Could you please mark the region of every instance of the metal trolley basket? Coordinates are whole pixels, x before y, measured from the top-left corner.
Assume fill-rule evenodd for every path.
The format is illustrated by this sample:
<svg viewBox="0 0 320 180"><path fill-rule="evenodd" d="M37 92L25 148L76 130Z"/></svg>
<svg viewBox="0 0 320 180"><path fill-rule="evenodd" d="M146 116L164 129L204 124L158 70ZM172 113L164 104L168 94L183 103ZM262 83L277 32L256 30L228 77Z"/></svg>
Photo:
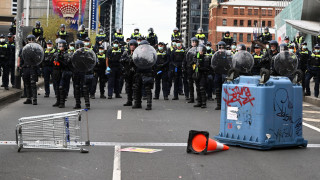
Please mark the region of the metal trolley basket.
<svg viewBox="0 0 320 180"><path fill-rule="evenodd" d="M88 117L87 110L78 110L76 111L44 115L27 117L20 118L19 122L16 126L16 142L18 146L18 152L20 152L22 148L35 149L65 150L79 150L83 153L87 153L88 150L81 148L84 144L82 140L82 123L81 119L83 113L81 112L86 111L87 129L87 135L88 139L85 144L90 144L89 138Z"/></svg>

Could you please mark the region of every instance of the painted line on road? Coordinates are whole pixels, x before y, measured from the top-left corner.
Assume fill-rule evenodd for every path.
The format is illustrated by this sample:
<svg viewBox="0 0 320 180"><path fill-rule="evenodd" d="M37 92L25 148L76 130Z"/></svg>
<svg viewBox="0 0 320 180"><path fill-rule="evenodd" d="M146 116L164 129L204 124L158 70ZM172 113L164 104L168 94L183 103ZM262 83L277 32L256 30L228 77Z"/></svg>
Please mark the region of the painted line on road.
<svg viewBox="0 0 320 180"><path fill-rule="evenodd" d="M122 111L120 110L118 110L117 115L117 119L120 120L121 120L122 115Z"/></svg>
<svg viewBox="0 0 320 180"><path fill-rule="evenodd" d="M141 143L137 142L135 143L117 142L90 142L91 146L111 147L120 146L118 147L124 146L128 146L145 147L186 147L187 145L187 143ZM16 142L14 141L0 141L0 146L3 145L16 145ZM307 147L310 148L320 148L320 144L308 144ZM78 145L85 144L84 142L82 143L81 144L79 143Z"/></svg>
<svg viewBox="0 0 320 180"><path fill-rule="evenodd" d="M314 126L304 122L303 121L303 125L312 129L318 132L320 132L320 129Z"/></svg>
<svg viewBox="0 0 320 180"><path fill-rule="evenodd" d="M121 146L117 146L119 145L115 146L114 155L113 173L113 177L112 180L121 180L121 150L120 152Z"/></svg>
<svg viewBox="0 0 320 180"><path fill-rule="evenodd" d="M320 119L308 118L303 118L304 121L315 122L320 122Z"/></svg>
<svg viewBox="0 0 320 180"><path fill-rule="evenodd" d="M316 114L320 114L320 112L318 111L313 111L305 110L303 111L304 115L306 113Z"/></svg>

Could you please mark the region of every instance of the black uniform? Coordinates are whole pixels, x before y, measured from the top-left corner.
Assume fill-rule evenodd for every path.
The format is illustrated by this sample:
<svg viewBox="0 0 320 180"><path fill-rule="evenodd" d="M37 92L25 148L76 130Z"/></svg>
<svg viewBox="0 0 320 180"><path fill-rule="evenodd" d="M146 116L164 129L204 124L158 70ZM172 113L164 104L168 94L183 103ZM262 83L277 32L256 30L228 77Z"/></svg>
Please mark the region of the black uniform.
<svg viewBox="0 0 320 180"><path fill-rule="evenodd" d="M254 65L252 69L251 70L251 74L254 75L260 75L260 72L261 68L269 69L270 65L269 60L261 51L260 54L257 54L255 53L252 55L254 59Z"/></svg>
<svg viewBox="0 0 320 180"><path fill-rule="evenodd" d="M300 69L301 70L303 74L302 73L303 78L302 76L302 82L303 92L305 92L305 77L307 69L307 65L310 60L310 59L312 52L307 49L305 50L303 50L299 51L298 55L299 59L299 64L298 69Z"/></svg>
<svg viewBox="0 0 320 180"><path fill-rule="evenodd" d="M271 36L270 32L265 33L265 32L259 36L258 39L260 39L260 41L264 44L268 44L266 43L272 40L272 34Z"/></svg>
<svg viewBox="0 0 320 180"><path fill-rule="evenodd" d="M194 87L193 70L193 59L184 58L184 60L182 64L182 69L185 75L186 73L188 81L188 85L190 100L187 102L190 103L194 103ZM190 49L190 48L186 50L186 55Z"/></svg>
<svg viewBox="0 0 320 180"><path fill-rule="evenodd" d="M8 88L9 80L9 68L10 58L11 50L11 46L5 42L1 42L3 43L0 43L0 76L2 70L2 82L3 87Z"/></svg>
<svg viewBox="0 0 320 180"><path fill-rule="evenodd" d="M183 83L184 91L186 97L188 98L189 96L189 89L188 85L187 74L183 74L183 72L182 65L185 59L185 52L186 52L184 48L180 48L182 49L174 49L171 53L171 66L173 70L174 78L174 99L178 99L178 94L180 90L180 87L182 87L182 83Z"/></svg>
<svg viewBox="0 0 320 180"><path fill-rule="evenodd" d="M58 50L54 55L54 59L53 76L53 80L55 84L56 82L56 88L55 93L56 91L56 96L57 100L54 106L59 106L59 108L64 108L65 106L65 90L67 85L66 82L71 79L70 78L72 75L71 69L71 65L69 59L69 55L66 51L62 51Z"/></svg>
<svg viewBox="0 0 320 180"><path fill-rule="evenodd" d="M107 54L108 60L108 66L111 70L108 81L108 97L111 98L114 92L116 95L116 97L120 97L120 84L121 68L122 70L120 60L123 53L122 49L120 48L116 48L118 49L112 49L108 50Z"/></svg>
<svg viewBox="0 0 320 180"><path fill-rule="evenodd" d="M88 35L88 32L86 31L78 31L77 34L77 39L82 40L80 41L84 41L86 37L87 39Z"/></svg>
<svg viewBox="0 0 320 180"><path fill-rule="evenodd" d="M9 32L13 34L14 35L16 35L16 25L14 22L9 29Z"/></svg>
<svg viewBox="0 0 320 180"><path fill-rule="evenodd" d="M221 41L224 41L226 43L226 47L227 45L231 46L233 42L233 38L229 35L230 36L224 36Z"/></svg>
<svg viewBox="0 0 320 180"><path fill-rule="evenodd" d="M155 65L154 64L155 76L155 99L159 99L160 92L161 86L160 84L162 80L162 87L163 95L166 101L168 98L168 75L170 58L169 54L164 50L165 51L158 51L157 54L157 61Z"/></svg>
<svg viewBox="0 0 320 180"><path fill-rule="evenodd" d="M134 83L133 87L134 91L134 104L133 108L141 108L142 88L142 86L144 86L147 97L147 106L146 110L151 110L152 106L152 92L154 81L153 73L152 68L147 69L143 69L137 68L136 71L134 78Z"/></svg>
<svg viewBox="0 0 320 180"><path fill-rule="evenodd" d="M53 75L53 66L54 54L56 51L56 49L52 48L51 50L45 49L44 55L44 59L42 63L42 68L44 77L45 95L48 96L50 95L50 79ZM57 87L57 84L53 83L54 89L55 91Z"/></svg>
<svg viewBox="0 0 320 180"><path fill-rule="evenodd" d="M315 83L314 92L314 96L318 98L319 94L319 89L320 71L320 54L312 53L310 59L308 63L308 66L306 74L305 82L306 90L306 94L310 95L311 94L310 89L310 81L312 77L314 77Z"/></svg>
<svg viewBox="0 0 320 180"><path fill-rule="evenodd" d="M102 54L98 53L97 56L97 63L94 69L93 87L90 93L93 97L96 92L97 84L99 80L100 93L100 97L103 98L105 93L105 89L106 79L105 71L106 67L106 57L105 53Z"/></svg>
<svg viewBox="0 0 320 180"><path fill-rule="evenodd" d="M276 76L280 75L275 71L274 64L274 59L279 52L278 50L272 51L273 50L269 50L268 53L268 65L265 66L269 68L266 69L270 69L272 75Z"/></svg>
<svg viewBox="0 0 320 180"><path fill-rule="evenodd" d="M194 58L193 63L192 65L195 67L193 76L196 86L197 95L197 99L198 103L193 107L199 107L206 108L206 104L207 98L206 93L207 81L208 75L211 71L211 58L210 56L200 55L198 52L197 57Z"/></svg>
<svg viewBox="0 0 320 180"><path fill-rule="evenodd" d="M8 42L8 44L10 48L9 66L10 81L13 86L15 86L15 42Z"/></svg>
<svg viewBox="0 0 320 180"><path fill-rule="evenodd" d="M133 97L133 87L135 76L136 68L137 68L133 62L132 55L130 52L126 51L125 51L122 56L121 58L121 62L124 68L123 69L123 74L125 81L126 84L125 85L127 96L127 102L123 105L126 106L130 106L132 105Z"/></svg>
<svg viewBox="0 0 320 180"><path fill-rule="evenodd" d="M68 35L69 34L65 31L60 31L62 30L58 31L56 35L57 35L57 37L67 41Z"/></svg>
<svg viewBox="0 0 320 180"><path fill-rule="evenodd" d="M212 95L214 91L214 72L212 68L210 67L208 72L207 75L208 73L207 80L207 84L206 89L208 100L212 100ZM210 61L210 65L211 63L211 59L213 55L215 52L211 49L206 51L208 52L205 54L205 58L206 60L209 59Z"/></svg>
<svg viewBox="0 0 320 180"><path fill-rule="evenodd" d="M39 40L43 38L43 28L41 27L37 28L33 28L32 30L32 34L37 38L40 37Z"/></svg>
<svg viewBox="0 0 320 180"><path fill-rule="evenodd" d="M151 33L147 35L147 40L150 44L152 46L156 46L154 45L158 44L158 38L156 34L155 33Z"/></svg>

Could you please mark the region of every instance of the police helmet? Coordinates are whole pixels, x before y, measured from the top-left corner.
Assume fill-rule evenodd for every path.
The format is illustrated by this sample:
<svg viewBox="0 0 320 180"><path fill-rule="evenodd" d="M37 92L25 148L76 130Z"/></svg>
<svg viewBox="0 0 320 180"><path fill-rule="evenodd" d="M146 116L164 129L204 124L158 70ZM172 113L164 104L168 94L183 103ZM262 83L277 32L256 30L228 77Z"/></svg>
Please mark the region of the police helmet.
<svg viewBox="0 0 320 180"><path fill-rule="evenodd" d="M205 54L207 50L205 46L202 44L200 44L197 48L197 52L203 52L201 53Z"/></svg>
<svg viewBox="0 0 320 180"><path fill-rule="evenodd" d="M226 31L225 34L230 34L230 31Z"/></svg>
<svg viewBox="0 0 320 180"><path fill-rule="evenodd" d="M279 48L280 46L280 52L287 51L288 51L288 47L287 44L283 43L281 44L280 44Z"/></svg>
<svg viewBox="0 0 320 180"><path fill-rule="evenodd" d="M62 46L62 47L66 48L67 42L65 40L61 39L58 41L58 47Z"/></svg>
<svg viewBox="0 0 320 180"><path fill-rule="evenodd" d="M272 41L269 41L270 46L273 45L274 45L278 46L278 42L274 40L270 40Z"/></svg>
<svg viewBox="0 0 320 180"><path fill-rule="evenodd" d="M104 34L104 30L103 29L99 29L99 34Z"/></svg>
<svg viewBox="0 0 320 180"><path fill-rule="evenodd" d="M176 37L175 42L181 42L181 41L178 37L177 39Z"/></svg>
<svg viewBox="0 0 320 180"><path fill-rule="evenodd" d="M105 46L101 45L100 44L99 49L103 49L104 51L104 47Z"/></svg>
<svg viewBox="0 0 320 180"><path fill-rule="evenodd" d="M72 42L68 45L73 46L75 46L75 44L76 43Z"/></svg>
<svg viewBox="0 0 320 180"><path fill-rule="evenodd" d="M293 44L292 42L289 46L290 50L292 48L295 48L294 42Z"/></svg>
<svg viewBox="0 0 320 180"><path fill-rule="evenodd" d="M203 28L201 26L199 29L198 27L197 33L203 33Z"/></svg>
<svg viewBox="0 0 320 180"><path fill-rule="evenodd" d="M84 47L84 45L83 41L79 40L78 39L75 43L75 47L76 49L80 49L80 48Z"/></svg>
<svg viewBox="0 0 320 180"><path fill-rule="evenodd" d="M240 51L241 50L246 50L246 46L243 44L239 44L237 49Z"/></svg>
<svg viewBox="0 0 320 180"><path fill-rule="evenodd" d="M211 48L212 44L212 43L208 41L207 40L206 46L210 46Z"/></svg>
<svg viewBox="0 0 320 180"><path fill-rule="evenodd" d="M142 40L140 43L140 45L147 44L149 44L149 42L145 40Z"/></svg>
<svg viewBox="0 0 320 180"><path fill-rule="evenodd" d="M265 27L264 30L267 30L269 33L269 27Z"/></svg>
<svg viewBox="0 0 320 180"><path fill-rule="evenodd" d="M28 35L26 39L29 41L35 41L35 36L31 34L29 35Z"/></svg>
<svg viewBox="0 0 320 180"><path fill-rule="evenodd" d="M113 42L113 44L116 44L114 43L119 44L119 42L116 38Z"/></svg>
<svg viewBox="0 0 320 180"><path fill-rule="evenodd" d="M199 39L195 37L193 37L192 36L191 41L199 42Z"/></svg>
<svg viewBox="0 0 320 180"><path fill-rule="evenodd" d="M133 30L136 31L136 30L139 31L139 28L137 27Z"/></svg>
<svg viewBox="0 0 320 180"><path fill-rule="evenodd" d="M79 28L79 31L84 31L85 29L85 25L83 24L81 24Z"/></svg>
<svg viewBox="0 0 320 180"><path fill-rule="evenodd" d="M36 27L39 26L40 27L41 26L40 21L36 21Z"/></svg>
<svg viewBox="0 0 320 180"><path fill-rule="evenodd" d="M91 38L87 37L83 40L86 41L90 41L90 39Z"/></svg>
<svg viewBox="0 0 320 180"><path fill-rule="evenodd" d="M238 42L234 41L233 40L232 45L237 45L237 43Z"/></svg>
<svg viewBox="0 0 320 180"><path fill-rule="evenodd" d="M225 48L226 44L224 41L221 41L216 44L219 46L224 46Z"/></svg>
<svg viewBox="0 0 320 180"><path fill-rule="evenodd" d="M151 27L147 30L150 31L151 31L152 34L154 32L154 29Z"/></svg>
<svg viewBox="0 0 320 180"><path fill-rule="evenodd" d="M289 40L290 39L289 36L285 36L284 40Z"/></svg>
<svg viewBox="0 0 320 180"><path fill-rule="evenodd" d="M131 40L130 40L128 44L129 46L133 45L137 47L138 46L138 42L134 39L133 39Z"/></svg>
<svg viewBox="0 0 320 180"><path fill-rule="evenodd" d="M164 42L160 42L157 44L161 45L165 45L165 43Z"/></svg>
<svg viewBox="0 0 320 180"><path fill-rule="evenodd" d="M180 28L176 27L172 30L175 31L179 31L179 29Z"/></svg>
<svg viewBox="0 0 320 180"><path fill-rule="evenodd" d="M65 28L66 27L65 24L61 24L60 27L61 28Z"/></svg>
<svg viewBox="0 0 320 180"><path fill-rule="evenodd" d="M317 44L313 47L316 49L320 49L320 45L318 44Z"/></svg>
<svg viewBox="0 0 320 180"><path fill-rule="evenodd" d="M303 45L307 45L307 42L305 41L301 44Z"/></svg>
<svg viewBox="0 0 320 180"><path fill-rule="evenodd" d="M122 33L122 29L121 28L117 28L116 31L118 33Z"/></svg>
<svg viewBox="0 0 320 180"><path fill-rule="evenodd" d="M0 38L5 38L5 35L4 34L0 34Z"/></svg>

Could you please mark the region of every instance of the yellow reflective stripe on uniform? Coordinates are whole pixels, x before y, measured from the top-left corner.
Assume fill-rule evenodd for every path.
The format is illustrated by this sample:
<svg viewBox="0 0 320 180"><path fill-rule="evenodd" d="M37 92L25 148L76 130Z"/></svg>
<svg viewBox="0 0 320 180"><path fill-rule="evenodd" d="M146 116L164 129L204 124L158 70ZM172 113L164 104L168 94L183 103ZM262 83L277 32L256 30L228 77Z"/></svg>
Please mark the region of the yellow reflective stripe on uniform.
<svg viewBox="0 0 320 180"><path fill-rule="evenodd" d="M177 34L173 33L172 36L177 37L177 36L181 36L181 33L179 31Z"/></svg>
<svg viewBox="0 0 320 180"><path fill-rule="evenodd" d="M119 50L112 50L112 54L114 52L121 52L121 49L117 49Z"/></svg>
<svg viewBox="0 0 320 180"><path fill-rule="evenodd" d="M49 51L46 49L45 53L54 53L55 51L55 49L54 49L50 51Z"/></svg>
<svg viewBox="0 0 320 180"><path fill-rule="evenodd" d="M115 37L119 37L120 38L124 37L121 33L119 36L116 32L115 35L114 33Z"/></svg>
<svg viewBox="0 0 320 180"><path fill-rule="evenodd" d="M59 35L66 35L66 31L62 33L63 32L59 31Z"/></svg>
<svg viewBox="0 0 320 180"><path fill-rule="evenodd" d="M100 58L104 58L105 60L105 54L102 55L98 54L97 57Z"/></svg>
<svg viewBox="0 0 320 180"><path fill-rule="evenodd" d="M309 54L309 52L307 51L301 51L302 54Z"/></svg>
<svg viewBox="0 0 320 180"><path fill-rule="evenodd" d="M166 52L160 53L162 52L157 52L157 55L166 55Z"/></svg>
<svg viewBox="0 0 320 180"><path fill-rule="evenodd" d="M262 54L261 56L257 55L254 55L254 58L262 58Z"/></svg>
<svg viewBox="0 0 320 180"><path fill-rule="evenodd" d="M320 54L317 54L317 55L313 53L311 56L313 57L317 57L320 58Z"/></svg>
<svg viewBox="0 0 320 180"><path fill-rule="evenodd" d="M142 35L140 33L136 35L134 34L136 33L132 33L132 36L137 37Z"/></svg>
<svg viewBox="0 0 320 180"><path fill-rule="evenodd" d="M95 36L98 37L106 37L106 35L104 33L103 35L99 34Z"/></svg>
<svg viewBox="0 0 320 180"><path fill-rule="evenodd" d="M177 52L185 52L184 49L179 50L178 48L176 51Z"/></svg>
<svg viewBox="0 0 320 180"><path fill-rule="evenodd" d="M231 36L227 36L229 37L224 36L225 39L231 39Z"/></svg>
<svg viewBox="0 0 320 180"><path fill-rule="evenodd" d="M35 29L35 33L40 33L41 31L41 29Z"/></svg>
<svg viewBox="0 0 320 180"><path fill-rule="evenodd" d="M2 47L7 48L7 44L3 45L0 45L0 47Z"/></svg>
<svg viewBox="0 0 320 180"><path fill-rule="evenodd" d="M157 36L154 32L154 35L151 37L156 37ZM149 38L150 37L148 33L147 38Z"/></svg>
<svg viewBox="0 0 320 180"><path fill-rule="evenodd" d="M263 36L271 34L269 32L267 33L263 33Z"/></svg>
<svg viewBox="0 0 320 180"><path fill-rule="evenodd" d="M196 34L195 36L198 38L205 38L206 37L205 34Z"/></svg>

